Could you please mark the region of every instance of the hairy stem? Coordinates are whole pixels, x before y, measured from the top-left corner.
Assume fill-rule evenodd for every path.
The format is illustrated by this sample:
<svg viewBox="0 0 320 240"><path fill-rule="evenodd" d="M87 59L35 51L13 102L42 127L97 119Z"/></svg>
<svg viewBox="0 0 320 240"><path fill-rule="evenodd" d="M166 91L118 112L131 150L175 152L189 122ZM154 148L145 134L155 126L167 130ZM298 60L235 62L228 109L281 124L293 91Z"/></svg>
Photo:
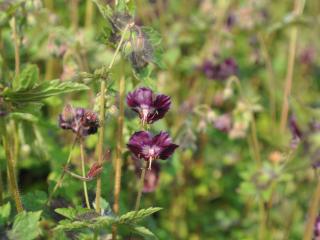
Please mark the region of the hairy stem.
<svg viewBox="0 0 320 240"><path fill-rule="evenodd" d="M100 102L99 100L100 112L99 116L100 120L100 124L99 137L97 149L98 155L98 164L102 165L104 156L103 155L103 144L104 140L105 124L105 106L106 98L105 100L106 85L105 78L103 78L102 80L101 78L100 93ZM125 35L128 30L130 26L128 25L127 25L124 30L121 37L120 41L118 45L111 61L107 69L106 70L108 74L109 72L113 66L113 65L122 45L123 44ZM97 213L100 213L100 209L101 187L101 177L100 175L97 179L96 192L96 209Z"/></svg>
<svg viewBox="0 0 320 240"><path fill-rule="evenodd" d="M92 25L93 18L94 14L94 5L92 0L87 0L86 3L85 21L85 28L89 30Z"/></svg>
<svg viewBox="0 0 320 240"><path fill-rule="evenodd" d="M315 221L319 210L320 194L320 179L318 179L318 181L317 186L311 201L309 207L308 214L308 218L307 223L305 228L303 240L311 240L312 238Z"/></svg>
<svg viewBox="0 0 320 240"><path fill-rule="evenodd" d="M53 189L48 198L47 204L49 204L52 199L52 198L54 194L58 189L60 187L61 187L64 177L66 173L67 172L63 171L62 172L59 179ZM78 135L77 135L74 140L71 147L67 161L65 165L65 167L67 167L71 161L72 155L72 153L78 139Z"/></svg>
<svg viewBox="0 0 320 240"><path fill-rule="evenodd" d="M3 137L3 144L5 151L7 162L7 167L9 180L9 184L11 189L11 192L13 196L15 203L17 211L17 212L21 212L23 211L23 207L20 195L16 178L15 173L14 162L12 150L11 152L9 147L8 142L6 137Z"/></svg>
<svg viewBox="0 0 320 240"><path fill-rule="evenodd" d="M284 132L285 128L286 128L288 116L289 108L289 98L291 94L291 92L293 77L294 66L296 53L296 48L298 32L298 28L295 26L293 26L290 35L289 51L288 56L288 62L287 71L284 88L284 92L282 110L281 115L280 128L281 132ZM305 2L305 0L296 0L294 4L294 14L299 15L301 15L304 8Z"/></svg>
<svg viewBox="0 0 320 240"><path fill-rule="evenodd" d="M116 154L115 165L115 173L114 194L114 200L113 209L115 214L119 214L119 202L121 187L121 176L122 158L123 140L123 136L124 114L124 109L125 87L125 78L121 76L119 83L119 100L120 102L118 119L117 140ZM112 236L113 234L113 239L116 239L117 231L116 226L114 226L113 229Z"/></svg>
<svg viewBox="0 0 320 240"><path fill-rule="evenodd" d="M15 55L15 75L17 76L19 74L20 70L20 63L19 46L19 37L17 31L16 17L13 17L13 24L12 28L13 34L14 43Z"/></svg>
<svg viewBox="0 0 320 240"><path fill-rule="evenodd" d="M138 211L140 207L141 198L144 185L144 180L147 167L147 161L143 160L143 165L141 174L138 187L138 193L136 199L135 207L135 211Z"/></svg>
<svg viewBox="0 0 320 240"><path fill-rule="evenodd" d="M80 149L81 161L82 175L85 179L86 176L85 169L85 159L84 148L84 144L83 139L80 139ZM83 181L83 187L85 200L87 208L90 209L90 204L88 194L87 185L86 181Z"/></svg>

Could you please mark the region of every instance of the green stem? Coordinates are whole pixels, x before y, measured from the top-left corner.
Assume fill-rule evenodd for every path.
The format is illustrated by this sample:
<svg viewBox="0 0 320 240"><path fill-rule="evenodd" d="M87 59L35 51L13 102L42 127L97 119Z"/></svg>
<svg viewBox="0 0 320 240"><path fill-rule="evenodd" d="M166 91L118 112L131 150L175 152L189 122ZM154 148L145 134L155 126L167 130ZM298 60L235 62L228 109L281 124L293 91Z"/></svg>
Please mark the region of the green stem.
<svg viewBox="0 0 320 240"><path fill-rule="evenodd" d="M54 194L58 189L60 187L61 187L64 177L66 173L67 172L63 171L62 172L59 179L53 189L53 190L50 194L48 198L47 204L49 204L52 199L52 198ZM72 156L72 152L75 146L78 139L78 135L77 135L74 140L70 150L69 153L69 155L67 161L65 165L67 167L71 161Z"/></svg>
<svg viewBox="0 0 320 240"><path fill-rule="evenodd" d="M82 175L85 179L86 176L85 169L85 159L84 148L83 139L80 139L80 149L81 161L82 171ZM87 208L90 209L90 204L88 194L87 185L86 181L83 181L83 185L85 200Z"/></svg>
<svg viewBox="0 0 320 240"><path fill-rule="evenodd" d="M2 176L2 172L0 168L0 205L4 204L3 203L3 194L4 190Z"/></svg>
<svg viewBox="0 0 320 240"><path fill-rule="evenodd" d="M283 104L282 108L280 125L280 129L282 133L283 133L286 127L287 123L289 108L289 98L291 94L291 92L293 77L294 66L296 53L296 49L298 33L298 28L295 26L293 26L290 35L289 51L288 56L288 62L287 71L284 88ZM294 4L294 14L299 15L301 15L303 11L305 3L305 0L296 0Z"/></svg>
<svg viewBox="0 0 320 240"><path fill-rule="evenodd" d="M102 165L103 161L103 144L104 140L105 124L105 106L106 98L105 100L106 85L105 78L103 78L102 80L101 78L100 93L100 100L99 104L100 108L100 112L99 116L100 120L100 124L99 137L97 149L98 153L98 164ZM127 24L122 34L120 41L118 45L111 61L106 71L108 74L111 69L112 68L116 58L124 41L125 35L131 25ZM96 209L97 213L100 213L100 209L101 187L101 177L100 175L97 179L96 192Z"/></svg>
<svg viewBox="0 0 320 240"><path fill-rule="evenodd" d="M261 195L259 202L259 208L260 218L259 235L258 233L259 237L259 240L263 240L265 239L266 225L266 210L264 204L264 202L262 197Z"/></svg>
<svg viewBox="0 0 320 240"><path fill-rule="evenodd" d="M13 24L12 28L14 41L15 57L15 75L17 76L19 74L20 70L20 63L19 46L19 37L17 32L16 17L13 17Z"/></svg>
<svg viewBox="0 0 320 240"><path fill-rule="evenodd" d="M3 137L3 145L5 150L7 161L8 175L9 179L9 183L11 190L16 206L16 208L18 212L22 212L23 211L23 207L20 195L16 178L15 174L14 163L13 154L10 150L6 137Z"/></svg>
<svg viewBox="0 0 320 240"><path fill-rule="evenodd" d="M92 1L93 0L88 0L86 1L86 5L85 22L85 27L86 29L90 29L92 25L93 18L94 12L94 5Z"/></svg>
<svg viewBox="0 0 320 240"><path fill-rule="evenodd" d="M138 211L140 206L141 198L144 185L144 180L147 167L147 163L144 159L143 162L143 164L142 171L139 182L138 189L138 193L136 199L135 207L135 211Z"/></svg>
<svg viewBox="0 0 320 240"><path fill-rule="evenodd" d="M303 240L311 240L312 238L314 226L319 209L320 195L320 179L318 179L318 181L317 186L310 204L308 212L308 218L307 223L305 229Z"/></svg>
<svg viewBox="0 0 320 240"><path fill-rule="evenodd" d="M115 167L115 173L114 194L114 200L113 209L116 216L119 212L119 202L121 187L121 176L122 158L121 153L122 155L123 143L123 136L124 114L124 110L125 88L125 78L121 76L119 83L119 100L120 102L118 119L117 140L116 156ZM112 230L112 236L114 240L116 239L117 234L117 230L116 225L114 225Z"/></svg>

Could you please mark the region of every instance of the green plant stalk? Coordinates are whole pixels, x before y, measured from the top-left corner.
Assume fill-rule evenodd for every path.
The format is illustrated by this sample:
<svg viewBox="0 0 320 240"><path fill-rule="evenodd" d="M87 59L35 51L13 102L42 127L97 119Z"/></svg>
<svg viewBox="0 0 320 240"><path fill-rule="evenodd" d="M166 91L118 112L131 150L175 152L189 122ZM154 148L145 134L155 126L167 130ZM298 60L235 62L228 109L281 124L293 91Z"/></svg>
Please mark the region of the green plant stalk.
<svg viewBox="0 0 320 240"><path fill-rule="evenodd" d="M282 133L284 132L286 127L287 123L289 108L289 98L291 94L291 92L293 77L294 66L296 53L296 49L298 32L298 28L295 26L293 26L290 35L289 51L288 56L288 62L287 71L284 88L283 104L282 107L280 125L280 129ZM299 15L301 15L303 11L305 3L305 0L296 0L294 4L294 14Z"/></svg>
<svg viewBox="0 0 320 240"><path fill-rule="evenodd" d="M113 210L116 215L119 213L119 203L121 187L121 177L122 157L123 141L123 137L124 115L124 111L125 89L125 78L121 76L119 83L119 100L120 102L118 119L117 138L116 156L115 163L115 170L114 195L114 199ZM112 238L115 240L117 235L117 228L115 224L112 229Z"/></svg>
<svg viewBox="0 0 320 240"><path fill-rule="evenodd" d="M259 240L263 240L265 239L266 231L266 221L267 217L266 210L264 204L264 202L262 197L261 195L259 202L259 206L260 222L259 230L258 237L259 235Z"/></svg>
<svg viewBox="0 0 320 240"><path fill-rule="evenodd" d="M94 5L92 1L93 0L87 0L86 3L85 21L85 27L86 29L90 29L92 25L94 12L95 8L94 10Z"/></svg>
<svg viewBox="0 0 320 240"><path fill-rule="evenodd" d="M79 0L71 0L70 3L70 8L71 14L70 12L71 21L71 25L73 29L73 30L77 31L78 29L79 16L78 11L78 6Z"/></svg>
<svg viewBox="0 0 320 240"><path fill-rule="evenodd" d="M3 185L2 174L1 169L0 172L0 205L4 204L3 203L3 195L4 189Z"/></svg>
<svg viewBox="0 0 320 240"><path fill-rule="evenodd" d="M100 126L98 144L97 148L98 156L98 164L102 164L103 162L103 144L104 140L105 124L105 106L106 98L105 100L106 85L105 78L101 78L100 93L100 102L99 100L100 111L99 115L100 121ZM125 35L128 30L130 26L128 25L127 25L124 30L121 37L120 41L118 45L111 61L109 65L106 70L108 74L113 66L113 65L122 45L123 44ZM100 175L97 179L96 192L96 201L95 199L97 213L100 213L100 209L101 187L101 177Z"/></svg>
<svg viewBox="0 0 320 240"><path fill-rule="evenodd" d="M12 28L13 34L14 43L15 55L15 75L17 76L19 74L20 70L20 63L19 46L19 37L17 32L16 17L13 17L13 24Z"/></svg>
<svg viewBox="0 0 320 240"><path fill-rule="evenodd" d="M145 175L147 167L147 161L143 160L143 164L142 171L139 182L138 189L138 193L136 198L135 209L136 213L139 210L140 206L141 199L142 195L142 191L143 191Z"/></svg>
<svg viewBox="0 0 320 240"><path fill-rule="evenodd" d="M61 187L64 177L66 173L67 172L63 171L62 172L59 179L53 189L48 198L47 204L49 204L52 199L52 198L54 194L58 189L60 187ZM74 140L72 144L71 149L70 149L68 158L65 165L67 167L71 161L72 156L72 152L75 146L78 139L78 135L77 135Z"/></svg>
<svg viewBox="0 0 320 240"><path fill-rule="evenodd" d="M81 160L82 176L85 177L86 177L85 166L85 161L84 146L83 139L80 139L80 150ZM85 200L87 208L90 209L90 204L88 194L87 185L86 181L83 181L83 187Z"/></svg>
<svg viewBox="0 0 320 240"><path fill-rule="evenodd" d="M320 195L320 179L318 178L317 186L311 201L309 207L308 214L308 218L304 233L303 240L311 240L312 238L315 221L318 214L319 209Z"/></svg>
<svg viewBox="0 0 320 240"><path fill-rule="evenodd" d="M5 150L7 161L7 166L9 182L10 187L15 203L17 211L17 212L21 212L23 211L23 207L20 195L16 178L15 173L14 164L14 160L12 159L13 155L11 151L10 153L10 150L6 137L3 136L2 141L3 139L3 145Z"/></svg>

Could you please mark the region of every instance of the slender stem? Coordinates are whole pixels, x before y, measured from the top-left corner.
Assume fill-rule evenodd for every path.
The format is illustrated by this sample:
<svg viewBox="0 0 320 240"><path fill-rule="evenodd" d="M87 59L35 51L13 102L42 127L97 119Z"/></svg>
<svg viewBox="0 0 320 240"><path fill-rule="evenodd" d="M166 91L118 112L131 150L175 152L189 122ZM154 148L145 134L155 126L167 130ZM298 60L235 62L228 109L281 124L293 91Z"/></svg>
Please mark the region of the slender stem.
<svg viewBox="0 0 320 240"><path fill-rule="evenodd" d="M13 36L14 40L15 56L15 75L17 76L19 74L20 70L20 63L19 46L19 37L17 31L16 17L13 17Z"/></svg>
<svg viewBox="0 0 320 240"><path fill-rule="evenodd" d="M252 118L251 127L251 136L253 145L254 155L255 153L255 158L258 167L261 167L261 162L260 151L259 142L257 137L257 133L255 119L253 114Z"/></svg>
<svg viewBox="0 0 320 240"><path fill-rule="evenodd" d="M115 171L115 176L114 197L114 203L113 207L115 215L116 214L118 214L119 210L119 196L121 188L121 172L122 160L121 156L123 145L123 136L124 114L124 108L125 86L125 79L126 78L122 77L119 82L119 100L120 102L118 120L117 142L116 154Z"/></svg>
<svg viewBox="0 0 320 240"><path fill-rule="evenodd" d="M303 240L311 240L312 238L313 231L316 218L318 214L319 209L320 195L320 179L318 179L318 181L317 186L310 204L308 212L308 218L307 223L305 229Z"/></svg>
<svg viewBox="0 0 320 240"><path fill-rule="evenodd" d="M145 174L146 172L147 167L147 163L144 159L143 162L143 164L142 171L139 182L138 188L138 192L135 205L135 211L138 211L140 206L141 198L144 185Z"/></svg>
<svg viewBox="0 0 320 240"><path fill-rule="evenodd" d="M118 119L117 140L116 156L115 165L115 173L114 194L114 200L113 209L115 214L119 214L119 202L121 187L121 176L122 158L121 153L122 155L123 143L123 136L124 114L124 108L125 86L125 78L121 76L119 83L119 100L120 102ZM115 225L114 225L113 229L112 234L113 239L115 240L117 235L117 229Z"/></svg>
<svg viewBox="0 0 320 240"><path fill-rule="evenodd" d="M63 171L62 172L59 179L53 189L53 190L50 194L48 198L47 204L49 204L52 199L52 198L54 194L58 189L60 187L61 187L64 177L66 173L67 172ZM71 161L72 155L72 153L78 139L78 136L76 136L71 147L67 161L65 165L67 167Z"/></svg>
<svg viewBox="0 0 320 240"><path fill-rule="evenodd" d="M78 4L79 0L71 0L70 3L71 19L71 23L72 27L75 31L78 30L79 15L78 14Z"/></svg>
<svg viewBox="0 0 320 240"><path fill-rule="evenodd" d="M92 1L93 0L88 0L86 1L86 5L85 22L85 28L89 30L92 25L93 18L94 12L94 5Z"/></svg>
<svg viewBox="0 0 320 240"><path fill-rule="evenodd" d="M283 104L282 109L281 115L280 128L281 132L284 132L285 128L286 128L288 116L289 108L289 98L291 94L292 83L293 79L294 64L295 62L296 48L298 32L298 28L295 26L293 26L290 35L289 51L288 56L288 62L287 71L284 88ZM294 13L299 16L302 12L305 4L305 0L296 0L294 4Z"/></svg>
<svg viewBox="0 0 320 240"><path fill-rule="evenodd" d="M98 145L98 164L102 164L103 160L103 147L105 128L105 96L106 84L104 78L102 81L101 79L100 94L100 103L99 101L100 109L100 127ZM101 177L100 175L97 179L96 192L96 209L97 213L100 213L100 208L101 188Z"/></svg>
<svg viewBox="0 0 320 240"><path fill-rule="evenodd" d="M259 235L258 233L259 237L259 240L263 240L265 239L266 227L266 210L264 204L264 202L262 197L261 195L259 202L259 208L260 218Z"/></svg>
<svg viewBox="0 0 320 240"><path fill-rule="evenodd" d="M81 163L82 171L82 175L85 179L86 176L85 169L85 161L84 146L83 139L80 139L80 147ZM85 199L86 205L89 210L90 208L90 204L88 194L87 185L86 181L83 181L83 187Z"/></svg>
<svg viewBox="0 0 320 240"><path fill-rule="evenodd" d="M105 78L101 79L100 92L100 100L99 104L100 108L100 112L99 116L100 120L100 124L99 137L97 149L98 153L98 164L102 165L103 159L103 144L104 140L105 124L105 106L106 98L105 100L106 85ZM109 72L113 65L122 45L124 41L125 35L131 25L127 24L122 34L120 41L118 45L111 61L107 69L106 68L107 72ZM100 209L101 187L101 177L100 175L97 179L96 192L96 209L97 213L100 213Z"/></svg>
<svg viewBox="0 0 320 240"><path fill-rule="evenodd" d="M4 189L3 185L2 174L1 169L0 172L0 205L4 204L3 203L3 195Z"/></svg>
<svg viewBox="0 0 320 240"><path fill-rule="evenodd" d="M3 137L3 145L5 150L7 161L8 174L11 191L16 205L16 208L18 212L22 212L23 211L23 207L20 195L16 178L15 173L14 165L13 154L10 150L6 137Z"/></svg>

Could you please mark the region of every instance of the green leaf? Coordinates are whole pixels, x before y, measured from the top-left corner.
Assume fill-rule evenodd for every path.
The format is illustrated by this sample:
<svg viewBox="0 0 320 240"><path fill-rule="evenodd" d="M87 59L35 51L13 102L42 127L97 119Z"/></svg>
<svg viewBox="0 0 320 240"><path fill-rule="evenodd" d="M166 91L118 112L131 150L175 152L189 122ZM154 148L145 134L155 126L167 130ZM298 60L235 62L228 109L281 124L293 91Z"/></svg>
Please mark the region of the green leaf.
<svg viewBox="0 0 320 240"><path fill-rule="evenodd" d="M22 196L22 201L25 208L26 209L30 211L36 211L40 210L45 206L47 199L47 195L45 192L36 190L37 191L27 193L27 194Z"/></svg>
<svg viewBox="0 0 320 240"><path fill-rule="evenodd" d="M90 212L92 212L92 210L86 208L78 207L76 208L59 208L55 209L55 212L72 220L77 218L77 217L82 215L83 214Z"/></svg>
<svg viewBox="0 0 320 240"><path fill-rule="evenodd" d="M0 226L1 226L5 225L8 221L9 215L10 217L11 207L10 202L9 202L1 206L0 207Z"/></svg>
<svg viewBox="0 0 320 240"><path fill-rule="evenodd" d="M161 210L163 209L159 207L151 207L147 209L142 209L138 211L131 211L127 213L123 214L125 215L120 216L119 221L121 223L129 223L135 221L139 221L152 214Z"/></svg>
<svg viewBox="0 0 320 240"><path fill-rule="evenodd" d="M12 117L14 119L19 120L23 120L33 122L37 122L38 120L38 118L32 114L31 113L27 113L13 112L14 113L10 113L10 117Z"/></svg>
<svg viewBox="0 0 320 240"><path fill-rule="evenodd" d="M143 226L133 225L128 225L129 228L135 233L141 236L145 239L158 239L158 237L147 228Z"/></svg>
<svg viewBox="0 0 320 240"><path fill-rule="evenodd" d="M39 235L40 231L38 224L41 215L41 211L33 212L28 212L22 211L24 212L19 213L15 218L12 229L8 232L8 236L10 240L30 240L34 239Z"/></svg>
<svg viewBox="0 0 320 240"><path fill-rule="evenodd" d="M93 0L93 1L97 6L100 12L104 19L109 20L109 19L112 15L112 11L111 7L102 0Z"/></svg>
<svg viewBox="0 0 320 240"><path fill-rule="evenodd" d="M39 78L39 70L37 66L35 65L30 65L32 64L28 65L27 65L18 76L14 79L13 84L13 89L18 91L21 90L21 91L25 90L30 89L38 82Z"/></svg>
<svg viewBox="0 0 320 240"><path fill-rule="evenodd" d="M4 98L9 101L26 103L27 102L34 102L43 100L43 99L65 93L76 91L86 90L90 89L86 85L70 81L63 82L59 80L54 80L50 81L45 81L36 86L31 89L27 90L19 90L17 91L7 88L3 93Z"/></svg>
<svg viewBox="0 0 320 240"><path fill-rule="evenodd" d="M55 212L67 218L71 219L71 220L76 218L77 212L78 211L74 208L59 208L55 209Z"/></svg>

